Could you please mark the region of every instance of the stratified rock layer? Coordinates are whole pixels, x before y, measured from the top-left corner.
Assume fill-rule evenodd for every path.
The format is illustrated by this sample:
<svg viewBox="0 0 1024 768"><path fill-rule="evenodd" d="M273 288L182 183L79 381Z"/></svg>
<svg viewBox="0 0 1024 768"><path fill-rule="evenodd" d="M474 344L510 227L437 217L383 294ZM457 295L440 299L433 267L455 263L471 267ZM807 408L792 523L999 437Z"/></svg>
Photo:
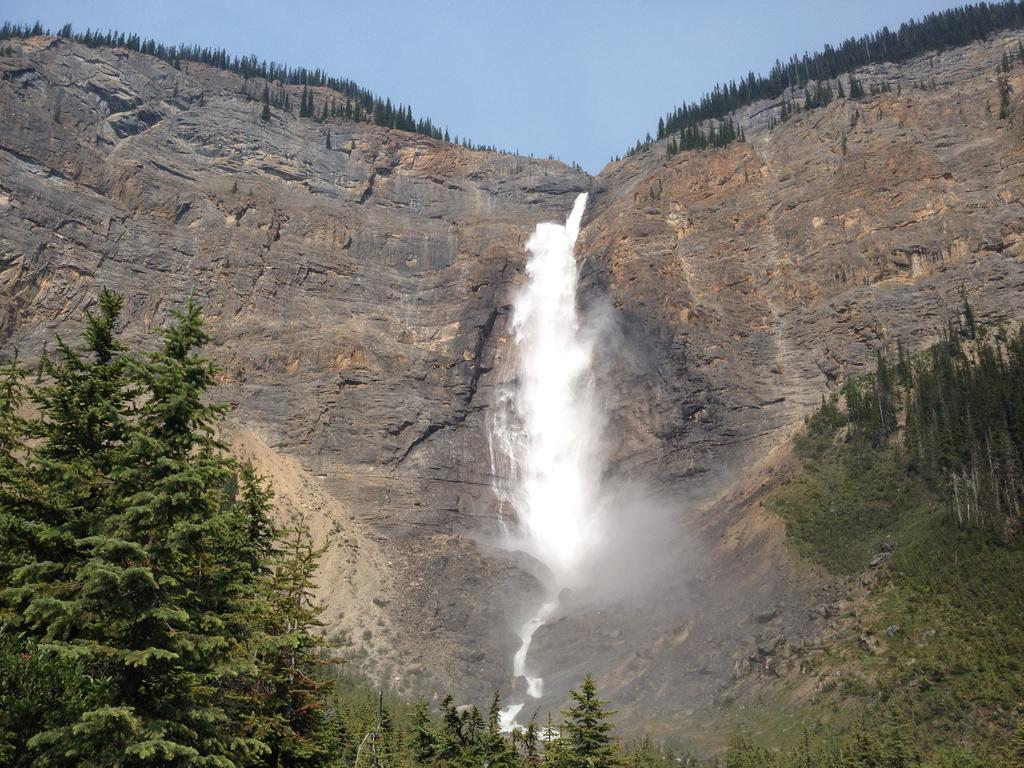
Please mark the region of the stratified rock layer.
<svg viewBox="0 0 1024 768"><path fill-rule="evenodd" d="M393 595L362 595L383 604L400 629L387 644L353 636L379 670L389 665L398 677L410 659L438 673L437 686L485 696L502 679L516 644L507 616L524 612L535 581L456 536L493 507L484 430L463 428L489 402L480 382L489 365L490 339L522 260L523 241L539 220L561 217L590 178L559 163L465 149L415 135L345 121L322 125L275 109L269 123L259 119L263 84L200 65L173 66L148 56L119 50L85 48L61 39L37 38L14 44L15 53L0 62L0 339L33 361L56 332L73 336L102 285L124 294L126 336L140 340L192 295L204 306L215 341L212 354L222 367L220 396L236 405L232 416L273 450L295 457L350 513L371 524L386 550ZM410 538L398 546L387 543L394 536Z"/></svg>
<svg viewBox="0 0 1024 768"><path fill-rule="evenodd" d="M687 501L680 505L680 524L705 550L695 578L664 584L661 600L685 591L694 608L662 612L657 598L632 618L652 628L644 643L621 640L605 690L630 713L660 712L679 734L689 728L686 710L751 694L800 660L780 661L780 649L759 647L779 636L790 646L819 631L808 615L814 581L802 567L794 571L782 543L783 527L758 504L788 459L772 453L837 380L872 369L879 349L893 355L897 338L912 350L929 344L962 307L962 291L985 322L1019 321L1024 311L1024 148L1022 144L1024 65L1017 63L1007 77L1012 90L1009 118L1001 119L997 68L1005 50L1017 50L1019 33L906 63L866 68L856 77L878 94L858 101L840 100L770 128L780 109L757 103L739 115L749 140L718 151L686 152L666 160L665 143L608 167L598 176L591 217L580 239L590 296L609 296L629 342L612 368L616 391L620 472L672 485ZM551 644L563 645L580 632L571 625L551 628ZM574 664L565 677L579 676L582 664ZM604 628L618 622L594 618Z"/></svg>
<svg viewBox="0 0 1024 768"><path fill-rule="evenodd" d="M340 121L321 124L274 109L269 123L259 119L263 83L191 63L179 69L145 55L43 38L11 43L15 53L0 59L0 339L33 362L56 331L71 336L102 285L126 296L125 334L139 341L191 295L206 307L222 377L219 395L235 404L231 439L281 484L283 517L306 516L335 542L322 578L331 638L348 649L352 662L405 690L449 690L481 702L493 686L509 687L516 628L541 598L531 562L486 545L496 530L486 411L509 372L508 306L522 277L523 244L537 222L564 218L577 192L592 191L580 243L583 310L610 318L598 366L609 407L613 477L645 485L655 511L624 509L637 527L664 525L656 582L602 603L585 594L564 595L560 615L536 634L529 667L546 678L544 707L556 708L585 672L592 671L624 714L685 730L691 712L763 690L817 625L806 609L823 584L786 553L782 525L758 505L787 464L780 446L825 391L898 338L918 349L957 311L963 289L983 320L1018 317L1024 307L1021 64L1008 75L1013 92L1009 118L1000 119L996 66L1016 35L987 42L857 74L867 88L886 81L889 92L808 112L771 128L772 104L755 104L740 114L748 142L665 159L663 144L610 166L595 179L552 161L468 150L411 134Z"/></svg>

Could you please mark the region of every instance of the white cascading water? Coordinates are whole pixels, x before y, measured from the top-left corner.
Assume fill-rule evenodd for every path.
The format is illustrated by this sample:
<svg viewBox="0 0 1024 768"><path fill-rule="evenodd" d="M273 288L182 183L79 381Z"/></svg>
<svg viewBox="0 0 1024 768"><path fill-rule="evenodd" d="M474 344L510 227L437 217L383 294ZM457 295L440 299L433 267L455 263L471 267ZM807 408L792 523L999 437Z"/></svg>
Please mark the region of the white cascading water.
<svg viewBox="0 0 1024 768"><path fill-rule="evenodd" d="M496 487L500 500L499 519L509 547L524 549L548 567L552 582L548 585L551 595L519 631L521 645L513 660L513 675L527 679L527 696L536 699L542 695L542 678L528 674L527 656L533 636L557 608L557 594L565 587L573 586L588 553L597 540L599 493L603 462L601 453L602 411L594 401L592 375L592 343L582 328L576 305L578 271L574 248L588 196L580 193L565 224L541 223L525 245L530 255L526 268L527 283L515 300L512 321L516 368L513 386L502 392L493 412L490 435L492 466L496 477L507 478L507 484ZM510 729L526 702L515 702L502 711L503 727ZM511 527L504 513L506 505L515 509L515 522Z"/></svg>

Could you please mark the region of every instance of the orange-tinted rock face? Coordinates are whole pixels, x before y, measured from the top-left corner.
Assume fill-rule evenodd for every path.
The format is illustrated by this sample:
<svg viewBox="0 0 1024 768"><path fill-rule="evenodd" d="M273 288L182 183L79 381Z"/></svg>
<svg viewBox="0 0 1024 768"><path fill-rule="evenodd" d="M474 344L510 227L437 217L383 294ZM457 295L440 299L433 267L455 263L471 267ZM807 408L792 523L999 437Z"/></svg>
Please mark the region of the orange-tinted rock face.
<svg viewBox="0 0 1024 768"><path fill-rule="evenodd" d="M663 338L686 348L690 369L702 372L711 381L706 411L749 425L744 436L793 420L833 380L873 359L875 350L900 338L913 347L925 343L957 308L961 286L989 318L1020 310L1021 262L1021 115L999 121L995 68L1010 37L897 67L866 69L866 82L888 82L893 91L857 102L841 100L775 127L748 130L749 142L718 151L681 154L665 162L661 147L608 168L598 179L606 191L595 200L596 215L585 231L583 248L615 303ZM1019 66L1010 78L1019 90L1024 82ZM757 420L742 414L758 408ZM928 90L915 85L927 78Z"/></svg>
<svg viewBox="0 0 1024 768"><path fill-rule="evenodd" d="M757 636L768 631L751 618L772 605L783 608L767 627L790 641L816 629L805 621L814 581L788 569L782 526L759 509L758 500L777 474L781 461L770 456L834 382L873 365L877 349L893 350L897 339L914 349L929 343L961 306L961 289L986 320L1019 319L1024 312L1023 198L1024 190L1023 113L1015 96L1009 120L1000 120L996 70L1005 47L1018 45L1012 35L898 66L870 68L857 75L867 83L887 82L892 90L856 102L840 100L769 129L763 103L745 110L747 142L716 151L683 153L665 160L664 143L602 171L580 247L587 261L588 295L607 295L620 316L631 352L613 368L618 401L619 466L638 469L658 482L677 477L674 487L690 501L680 505L680 523L705 551L698 581L665 589L685 590L700 607L679 610L691 623L665 621L634 663L621 663L606 678L630 712L659 711L669 720L692 703L744 695L757 677L773 677L748 659ZM1016 95L1024 86L1024 70L1018 65L1009 76Z"/></svg>
<svg viewBox="0 0 1024 768"><path fill-rule="evenodd" d="M665 159L663 145L612 165L594 180L555 162L467 150L409 134L340 121L323 125L275 110L270 123L259 120L261 84L198 65L176 69L146 56L43 38L20 42L0 62L0 338L32 361L55 331L72 335L101 285L124 293L127 337L139 339L191 294L207 308L225 398L237 405L231 419L258 438L259 454L291 457L274 471L303 491L289 496L292 513L310 499L321 516L344 515L347 549L333 555L323 588L334 626L352 633L366 613L372 638L351 637L369 651L368 671L392 670L397 685L484 698L495 685L508 688L516 629L539 595L528 563L483 544L495 527L485 418L509 351L507 311L524 262L523 243L538 221L564 218L577 191L593 190L579 243L584 309L610 304L613 325L597 361L611 418L613 475L655 486L670 525L658 582L615 606L569 597L562 617L536 633L530 663L546 680L544 705L553 708L586 671L593 671L626 717L654 715L678 727L684 712L756 690L766 663L783 652L758 646L782 635L785 648L816 629L805 610L820 585L788 558L780 524L757 506L786 463L772 454L832 383L870 363L877 349L896 341L920 348L956 310L963 288L983 319L1019 317L1024 305L1021 66L1013 70L1011 118L1001 121L995 71L1008 37L858 75L866 87L886 80L892 91L855 102L842 100L769 129L766 103L744 110L747 143ZM332 591L350 561L356 578Z"/></svg>

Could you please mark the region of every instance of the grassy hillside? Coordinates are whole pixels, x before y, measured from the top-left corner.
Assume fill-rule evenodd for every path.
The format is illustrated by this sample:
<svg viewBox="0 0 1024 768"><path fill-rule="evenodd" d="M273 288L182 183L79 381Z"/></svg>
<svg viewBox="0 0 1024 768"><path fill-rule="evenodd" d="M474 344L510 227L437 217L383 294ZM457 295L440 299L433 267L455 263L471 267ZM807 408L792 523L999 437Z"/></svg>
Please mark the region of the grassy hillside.
<svg viewBox="0 0 1024 768"><path fill-rule="evenodd" d="M836 670L837 686L820 697L860 713L851 728L825 727L787 760L742 743L734 750L738 765L803 765L809 751L821 765L1023 765L1021 725L1024 708L1024 587L1024 544L1020 535L1021 471L1024 448L1024 330L980 329L966 303L962 315L945 329L941 342L915 359L899 348L892 363L880 357L876 373L850 382L810 417L795 446L802 468L766 504L785 519L791 543L800 554L838 577L863 575L871 587L857 626L847 626L846 639L827 649L824 666ZM818 706L816 720L829 709Z"/></svg>

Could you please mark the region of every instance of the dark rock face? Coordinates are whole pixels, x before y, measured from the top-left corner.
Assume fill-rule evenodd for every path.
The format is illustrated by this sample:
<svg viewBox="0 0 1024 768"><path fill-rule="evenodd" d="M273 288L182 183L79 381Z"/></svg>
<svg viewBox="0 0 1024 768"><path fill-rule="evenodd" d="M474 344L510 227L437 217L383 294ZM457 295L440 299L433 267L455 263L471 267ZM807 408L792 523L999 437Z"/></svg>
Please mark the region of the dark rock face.
<svg viewBox="0 0 1024 768"><path fill-rule="evenodd" d="M572 596L535 638L529 666L546 678L544 707L557 708L568 688L591 670L626 719L657 716L677 733L686 731L693 710L762 691L796 662L802 640L818 632L822 584L788 555L782 525L758 505L788 466L781 445L834 381L860 370L897 337L917 349L956 311L962 286L983 320L1019 317L1024 308L1021 107L999 121L996 68L1009 36L903 65L865 70L861 82L890 82L892 92L799 115L769 131L762 105L750 107L746 144L664 160L663 148L625 159L593 179L555 162L466 150L410 134L339 121L323 125L275 110L269 124L259 119L262 84L196 64L177 69L147 56L42 38L13 43L15 54L0 61L0 343L34 360L55 332L72 335L101 285L125 294L127 334L138 339L192 294L206 307L222 373L221 396L237 405L232 417L278 454L293 458L366 534L333 574L372 551L373 565L329 613L349 632L361 610L392 629L390 639L367 641L367 668L419 690L449 690L481 702L495 685L508 690L516 628L540 600L530 563L486 546L495 524L485 417L510 352L507 311L525 259L523 244L538 221L564 219L578 191L593 191L580 240L583 308L610 306L614 329L598 363L610 414L612 475L656 488L667 527L657 583L615 602ZM1024 92L1020 67L1009 75L1015 94Z"/></svg>

